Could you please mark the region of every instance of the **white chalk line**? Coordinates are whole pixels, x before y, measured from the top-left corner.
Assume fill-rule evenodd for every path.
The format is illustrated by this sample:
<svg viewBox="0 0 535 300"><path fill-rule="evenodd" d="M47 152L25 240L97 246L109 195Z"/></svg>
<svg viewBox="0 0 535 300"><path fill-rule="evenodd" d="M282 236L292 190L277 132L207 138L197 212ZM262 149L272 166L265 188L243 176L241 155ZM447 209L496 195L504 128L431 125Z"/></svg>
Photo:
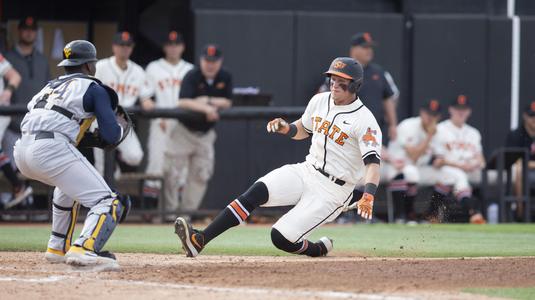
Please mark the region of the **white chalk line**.
<svg viewBox="0 0 535 300"><path fill-rule="evenodd" d="M73 279L95 281L102 281L108 283L113 283L123 285L134 285L147 287L168 288L184 290L190 290L210 292L221 293L235 293L255 295L264 295L288 297L315 297L335 299L354 299L377 300L411 300L417 298L411 297L405 297L389 295L362 293L341 292L333 291L317 291L295 290L260 288L245 288L217 287L193 285L168 283L162 283L142 281L130 280L102 279L94 278L84 278L68 276L50 276L46 277L34 278L12 277L0 277L0 282L44 283L57 282Z"/></svg>

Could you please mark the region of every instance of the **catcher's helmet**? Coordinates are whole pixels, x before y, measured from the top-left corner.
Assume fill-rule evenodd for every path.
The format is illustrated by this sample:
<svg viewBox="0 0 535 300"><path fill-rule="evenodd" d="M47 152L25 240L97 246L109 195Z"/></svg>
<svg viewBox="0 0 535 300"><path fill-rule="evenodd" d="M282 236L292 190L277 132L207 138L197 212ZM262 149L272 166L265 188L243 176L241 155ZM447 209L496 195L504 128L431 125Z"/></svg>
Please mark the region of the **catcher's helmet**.
<svg viewBox="0 0 535 300"><path fill-rule="evenodd" d="M363 81L363 69L359 62L349 57L339 57L334 59L330 66L328 71L325 72L326 76L331 77L331 75L334 75L351 80L348 89L351 93L356 93L359 91Z"/></svg>
<svg viewBox="0 0 535 300"><path fill-rule="evenodd" d="M94 45L88 41L82 40L75 40L70 42L64 47L63 52L63 60L56 66L76 66L84 64L88 62L92 62L97 61L96 53L96 49Z"/></svg>

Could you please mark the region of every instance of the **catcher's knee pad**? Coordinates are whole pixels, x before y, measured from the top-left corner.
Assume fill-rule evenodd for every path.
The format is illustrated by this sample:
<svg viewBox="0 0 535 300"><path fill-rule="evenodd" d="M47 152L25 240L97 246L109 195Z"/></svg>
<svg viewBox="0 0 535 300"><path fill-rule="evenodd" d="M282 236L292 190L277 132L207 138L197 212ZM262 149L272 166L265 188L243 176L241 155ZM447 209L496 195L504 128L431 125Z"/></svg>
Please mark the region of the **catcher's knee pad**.
<svg viewBox="0 0 535 300"><path fill-rule="evenodd" d="M271 234L271 239L274 246L281 250L288 252L293 253L299 250L300 250L301 246L297 243L293 243L285 238L277 229L273 228L272 227Z"/></svg>
<svg viewBox="0 0 535 300"><path fill-rule="evenodd" d="M129 196L127 195L117 195L117 197L122 206L122 209L121 214L119 219L119 223L122 223L126 218L131 208L131 200Z"/></svg>
<svg viewBox="0 0 535 300"><path fill-rule="evenodd" d="M248 211L252 211L254 209L267 202L269 198L269 195L267 187L263 182L257 181L244 193L237 198L244 206Z"/></svg>
<svg viewBox="0 0 535 300"><path fill-rule="evenodd" d="M122 222L126 217L131 206L130 198L127 196L120 196L113 194L116 196L112 201L108 211L100 214L93 214L88 216L88 221L94 222L96 220L91 236L84 240L81 246L92 251L99 252L104 246L107 241L110 237L118 223Z"/></svg>

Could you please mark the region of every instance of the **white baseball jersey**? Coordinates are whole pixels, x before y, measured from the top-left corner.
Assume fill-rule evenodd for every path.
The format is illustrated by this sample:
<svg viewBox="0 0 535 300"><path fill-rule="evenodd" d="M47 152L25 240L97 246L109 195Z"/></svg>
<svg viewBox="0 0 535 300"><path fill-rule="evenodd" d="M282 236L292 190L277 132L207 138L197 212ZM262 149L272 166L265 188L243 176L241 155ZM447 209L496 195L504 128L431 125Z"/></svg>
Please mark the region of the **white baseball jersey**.
<svg viewBox="0 0 535 300"><path fill-rule="evenodd" d="M32 99L27 106L29 111L25 116L21 124L21 129L23 133L29 133L37 131L47 131L58 132L68 137L71 141L75 141L80 129L79 121L89 118L95 115L91 112L86 112L83 107L83 97L89 87L95 81L84 78L73 78L67 80L53 90L49 83L38 93ZM50 109L34 108L35 104L47 94L49 95L46 101L61 107L74 114L73 118L70 119L63 115ZM58 77L64 79L80 74L71 74Z"/></svg>
<svg viewBox="0 0 535 300"><path fill-rule="evenodd" d="M115 57L113 56L98 61L96 65L96 72L95 76L105 84L114 89L118 95L119 99L119 103L121 106L128 107L134 106L138 98L147 98L152 96L153 92L147 80L144 70L138 65L130 60L127 61L127 68L124 70L117 65Z"/></svg>
<svg viewBox="0 0 535 300"><path fill-rule="evenodd" d="M461 163L473 163L474 161L482 151L481 136L478 130L468 124L464 124L461 128L455 126L450 120L446 120L438 124L437 129L437 145L435 148L436 154L443 155L446 160Z"/></svg>
<svg viewBox="0 0 535 300"><path fill-rule="evenodd" d="M4 77L8 71L12 68L12 65L4 58L2 54L0 54L0 93L2 93L4 89ZM11 121L11 116L0 116L0 140L2 140L4 136L4 134Z"/></svg>
<svg viewBox="0 0 535 300"><path fill-rule="evenodd" d="M8 71L12 68L12 66L5 58L1 53L0 55L0 77L2 77L2 80L0 80L0 94L4 89L4 82L3 78Z"/></svg>
<svg viewBox="0 0 535 300"><path fill-rule="evenodd" d="M388 151L393 160L401 160L408 164L414 164L420 166L429 164L433 153L431 144L435 141L434 137L425 153L421 155L417 161L413 162L406 153L405 146L414 147L420 144L426 140L428 135L424 129L420 117L414 117L403 120L397 127L397 138L389 144Z"/></svg>
<svg viewBox="0 0 535 300"><path fill-rule="evenodd" d="M373 155L380 157L382 134L376 120L371 112L365 107L360 99L348 105L339 106L334 104L329 92L316 94L311 100L301 118L304 128L312 135L310 151L305 160L316 168L321 169L331 175L354 185L363 181L365 170L363 160L367 157Z"/></svg>
<svg viewBox="0 0 535 300"><path fill-rule="evenodd" d="M176 107L182 81L187 72L188 72L193 68L192 64L181 59L178 64L173 65L163 58L159 59L154 61L149 64L146 69L147 80L155 94L156 102L156 107L161 108L174 108Z"/></svg>

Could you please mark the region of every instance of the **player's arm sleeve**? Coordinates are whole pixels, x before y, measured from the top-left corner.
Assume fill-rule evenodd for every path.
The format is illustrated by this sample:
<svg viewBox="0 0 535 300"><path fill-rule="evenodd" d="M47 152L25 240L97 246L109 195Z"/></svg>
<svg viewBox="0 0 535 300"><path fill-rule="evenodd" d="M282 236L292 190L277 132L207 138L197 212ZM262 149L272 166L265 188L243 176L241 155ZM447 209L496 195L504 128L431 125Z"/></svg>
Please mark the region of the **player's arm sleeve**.
<svg viewBox="0 0 535 300"><path fill-rule="evenodd" d="M0 76L4 77L3 76L12 68L12 66L5 57L3 57L0 53Z"/></svg>
<svg viewBox="0 0 535 300"><path fill-rule="evenodd" d="M313 128L313 122L312 117L313 119L312 113L313 115L314 106L316 101L316 97L313 97L309 102L305 110L300 119L304 129L308 134L312 134Z"/></svg>
<svg viewBox="0 0 535 300"><path fill-rule="evenodd" d="M149 82L145 72L143 69L139 68L141 78L140 95L140 99L145 99L149 98L154 94L154 90Z"/></svg>
<svg viewBox="0 0 535 300"><path fill-rule="evenodd" d="M376 121L371 114L364 120L357 129L357 137L360 150L362 155L362 159L365 165L373 163L380 164L381 157L380 156L382 144L382 133L380 128Z"/></svg>
<svg viewBox="0 0 535 300"><path fill-rule="evenodd" d="M447 156L448 152L447 143L448 145L448 134L446 129L445 129L441 126L437 126L437 131L431 142L431 148L434 156L438 156L443 157Z"/></svg>
<svg viewBox="0 0 535 300"><path fill-rule="evenodd" d="M194 72L192 68L184 77L181 85L179 99L187 98L188 99L192 99L196 97L195 89L196 87Z"/></svg>
<svg viewBox="0 0 535 300"><path fill-rule="evenodd" d="M155 91L157 87L157 83L155 77L154 75L153 77L154 70L153 65L152 63L148 65L145 71L146 77L147 82L152 90Z"/></svg>
<svg viewBox="0 0 535 300"><path fill-rule="evenodd" d="M383 99L387 99L393 97L397 98L399 94L399 90L396 85L392 77L389 72L385 71L384 71L382 75L383 87Z"/></svg>
<svg viewBox="0 0 535 300"><path fill-rule="evenodd" d="M92 83L84 95L83 100L83 105L85 112L94 112L99 128L99 134L104 141L109 144L114 144L121 139L122 129L118 124L111 106L111 100L107 92L101 87L95 83Z"/></svg>
<svg viewBox="0 0 535 300"><path fill-rule="evenodd" d="M397 144L401 146L401 147L410 146L412 145L408 145L408 143L412 133L413 134L414 134L407 125L407 123L402 121L397 127L397 136L395 140Z"/></svg>

